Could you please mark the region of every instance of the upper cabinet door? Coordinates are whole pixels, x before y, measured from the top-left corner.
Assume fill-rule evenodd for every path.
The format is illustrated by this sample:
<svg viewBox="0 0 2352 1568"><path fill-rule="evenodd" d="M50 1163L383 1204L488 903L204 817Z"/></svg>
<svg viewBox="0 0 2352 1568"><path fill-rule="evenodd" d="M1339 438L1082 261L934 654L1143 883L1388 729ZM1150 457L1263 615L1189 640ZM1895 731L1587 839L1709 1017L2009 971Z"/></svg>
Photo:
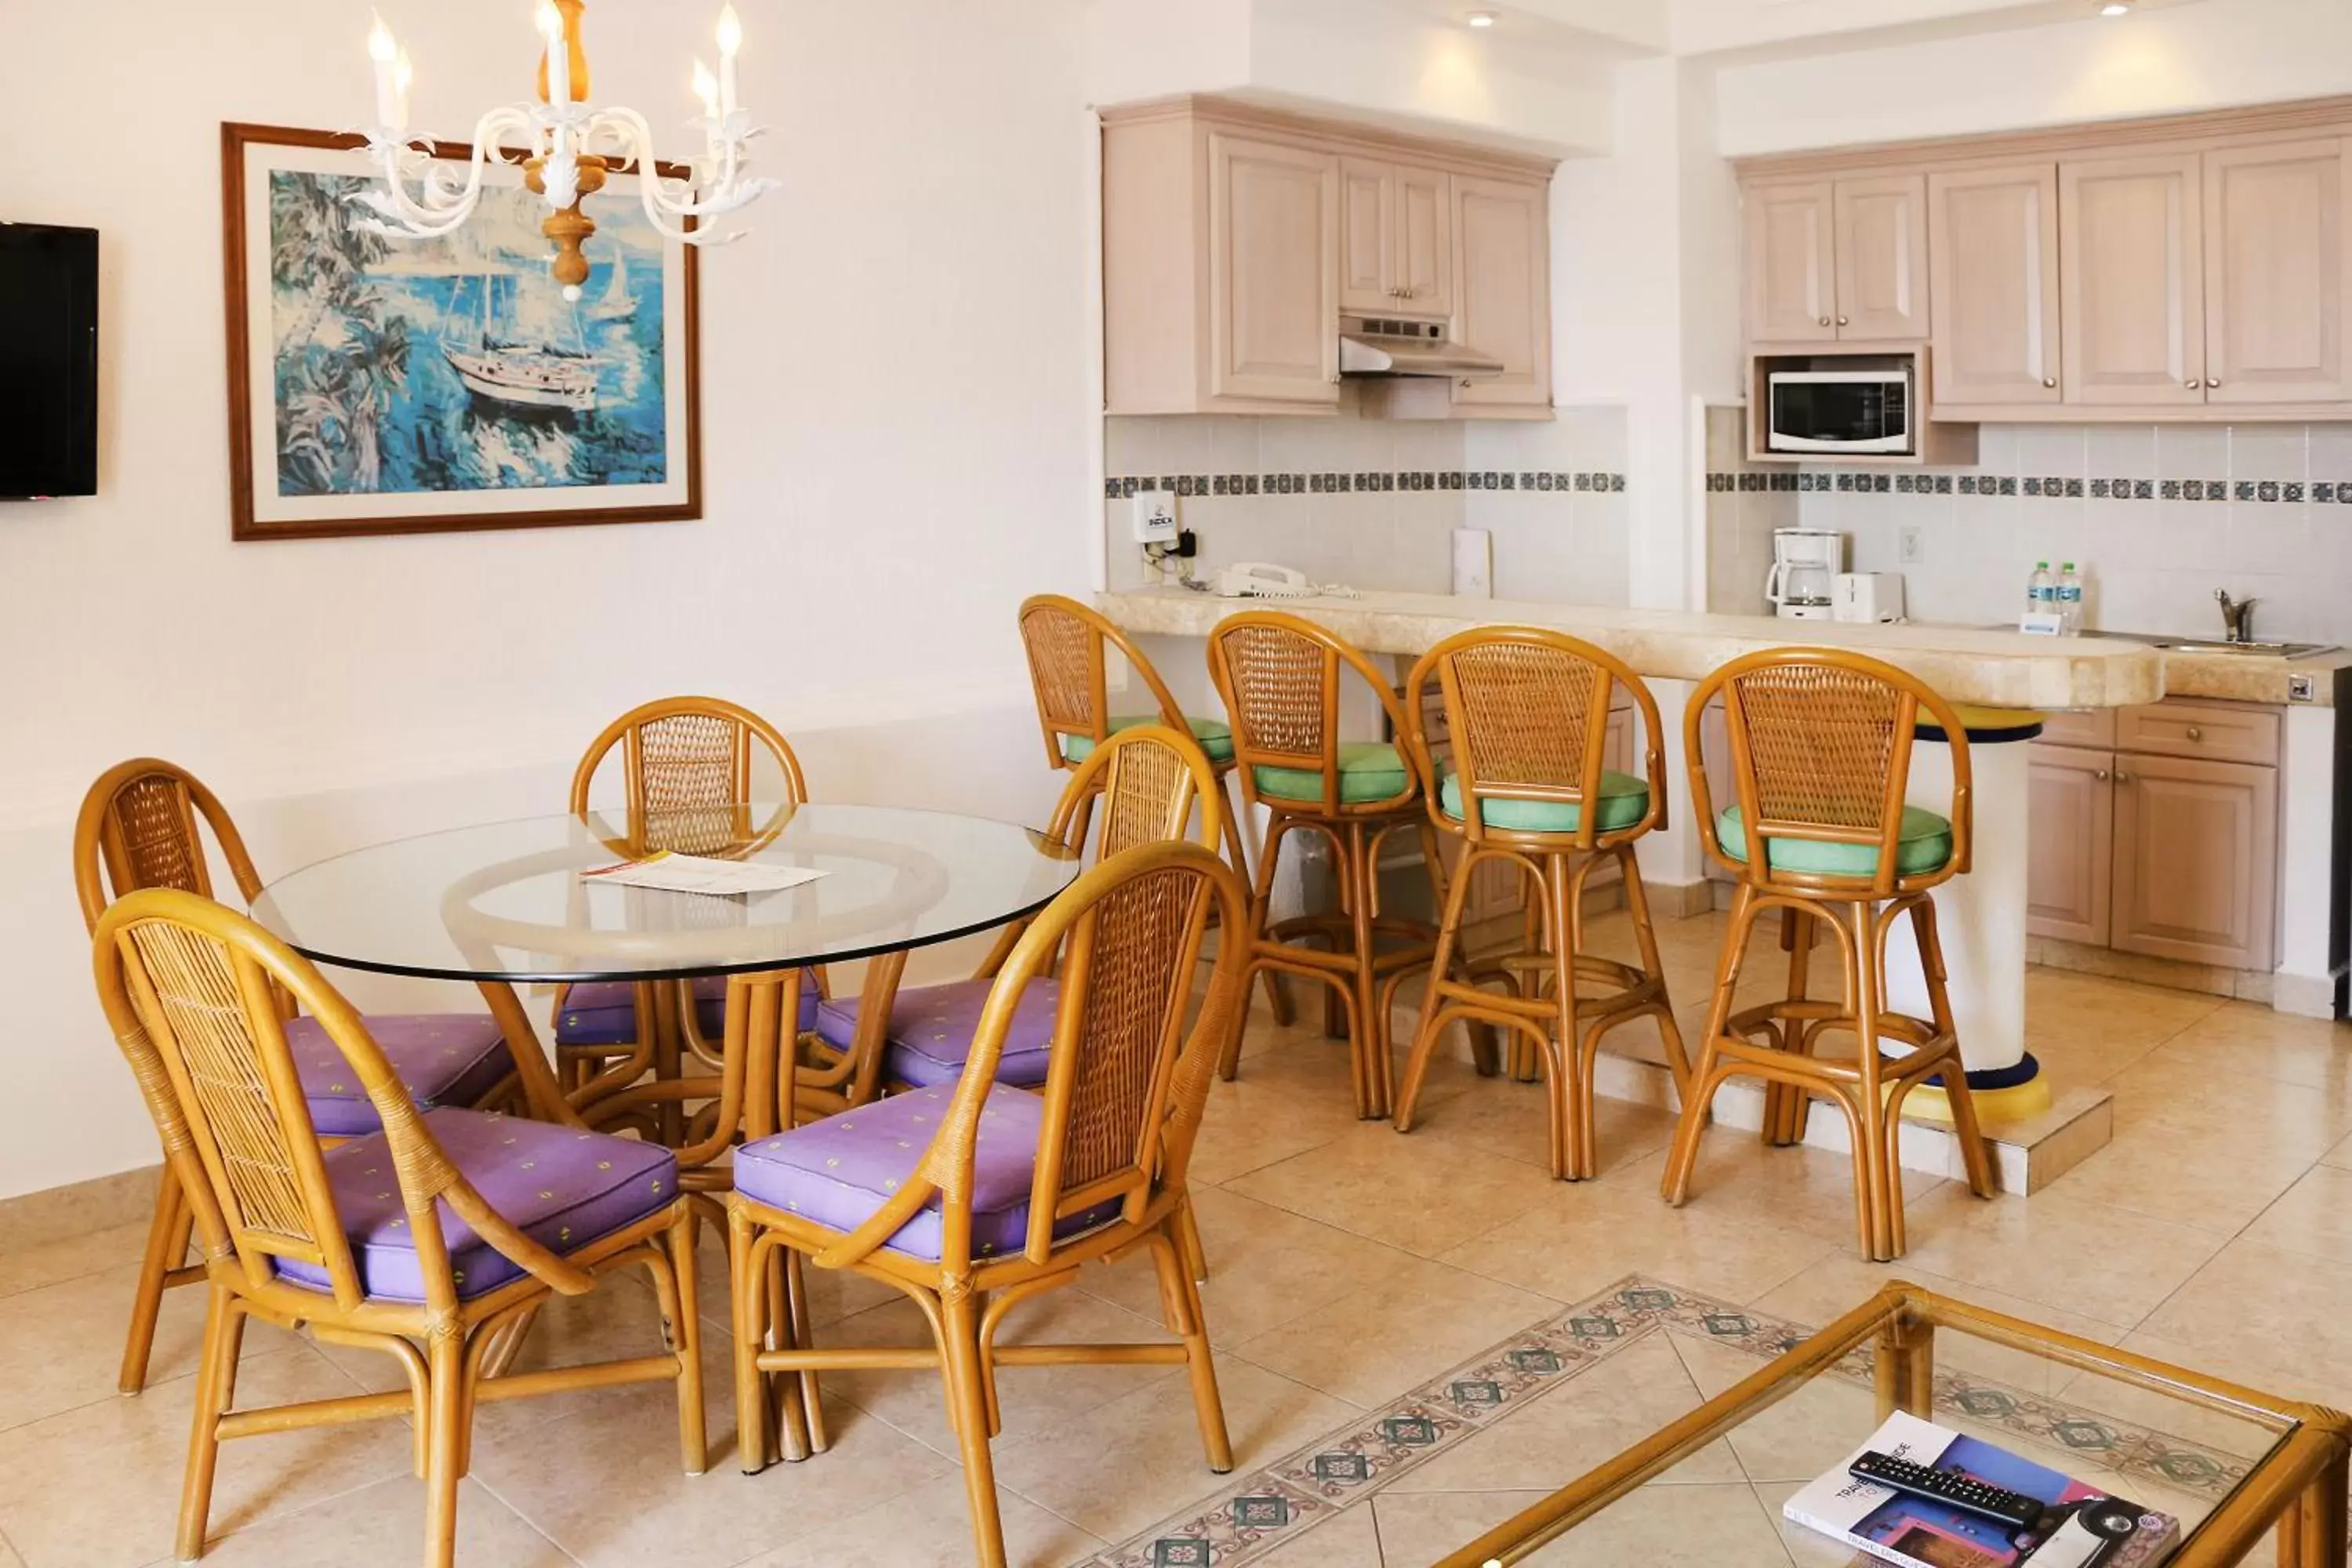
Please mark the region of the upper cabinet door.
<svg viewBox="0 0 2352 1568"><path fill-rule="evenodd" d="M1394 307L1396 286L1392 237L1396 226L1396 171L1386 163L1347 157L1340 159L1341 217L1339 303L1344 311L1374 315L1385 314Z"/></svg>
<svg viewBox="0 0 2352 1568"><path fill-rule="evenodd" d="M1210 393L1214 397L1337 405L1339 395L1337 330L1340 195L1339 160L1331 154L1212 132L1207 139L1210 171Z"/></svg>
<svg viewBox="0 0 2352 1568"><path fill-rule="evenodd" d="M2206 271L2207 398L2212 403L2332 402L2352 399L2345 342L2347 301L2352 301L2352 259L2347 258L2345 226L2351 164L2341 140L2223 149L2204 154L2203 207Z"/></svg>
<svg viewBox="0 0 2352 1568"><path fill-rule="evenodd" d="M1394 167L1393 281L1399 291L1398 303L1409 314L1430 317L1450 316L1454 309L1452 176L1440 171L1402 165Z"/></svg>
<svg viewBox="0 0 2352 1568"><path fill-rule="evenodd" d="M1549 184L1462 175L1453 178L1456 302L1453 328L1457 340L1502 362L1501 376L1456 383L1452 396L1455 405L1549 408L1550 402Z"/></svg>
<svg viewBox="0 0 2352 1568"><path fill-rule="evenodd" d="M1756 342L1830 341L1836 337L1834 188L1828 181L1806 184L1750 187L1744 193L1748 333Z"/></svg>
<svg viewBox="0 0 2352 1568"><path fill-rule="evenodd" d="M2058 176L2053 163L1931 175L1928 184L1932 373L1936 402L1956 405L2027 405L2059 402L2062 395L2059 350Z"/></svg>
<svg viewBox="0 0 2352 1568"><path fill-rule="evenodd" d="M2059 168L2063 386L2066 402L2116 406L2197 404L2204 400L2205 352L2200 157L2189 153L2063 163Z"/></svg>
<svg viewBox="0 0 2352 1568"><path fill-rule="evenodd" d="M1836 329L1841 339L1876 340L1925 339L1929 331L1927 232L1925 178L1914 174L1837 181L1833 188Z"/></svg>

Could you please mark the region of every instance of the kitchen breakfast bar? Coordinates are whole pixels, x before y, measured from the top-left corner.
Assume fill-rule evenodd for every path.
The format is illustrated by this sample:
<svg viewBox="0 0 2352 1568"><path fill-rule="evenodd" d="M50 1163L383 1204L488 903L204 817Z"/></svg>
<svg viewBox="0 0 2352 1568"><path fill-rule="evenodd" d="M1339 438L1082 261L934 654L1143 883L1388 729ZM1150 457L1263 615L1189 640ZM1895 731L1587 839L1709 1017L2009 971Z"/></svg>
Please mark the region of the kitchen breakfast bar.
<svg viewBox="0 0 2352 1568"><path fill-rule="evenodd" d="M2027 746L2048 711L2123 709L2158 702L2168 695L2168 679L2198 696L2264 700L2247 684L2286 679L2266 661L2225 655L2186 658L2137 642L1903 624L1851 624L1382 592L1256 601L1228 599L1177 587L1100 594L1097 607L1131 637L1190 641L1190 656L1171 646L1159 667L1200 668L1199 643L1222 618L1245 608L1272 607L1312 622L1373 656L1394 656L1398 668L1449 636L1479 626L1523 625L1570 634L1616 656L1654 686L1662 716L1673 832L1654 835L1641 846L1646 878L1654 886L1693 883L1702 873L1684 771L1683 691L1663 683L1696 681L1729 660L1753 652L1801 644L1853 650L1911 672L1958 708L1969 730L1974 827L1970 870L1933 891L1963 1058L1987 1114L2001 1120L2032 1115L2049 1103L2024 1040L2029 859ZM1943 812L1952 802L1951 750L1923 730L1909 777L1911 804ZM1889 943L1889 1001L1901 1011L1925 1009L1925 985L1909 942ZM2323 709L2306 716L2322 721L2332 746L2332 714Z"/></svg>

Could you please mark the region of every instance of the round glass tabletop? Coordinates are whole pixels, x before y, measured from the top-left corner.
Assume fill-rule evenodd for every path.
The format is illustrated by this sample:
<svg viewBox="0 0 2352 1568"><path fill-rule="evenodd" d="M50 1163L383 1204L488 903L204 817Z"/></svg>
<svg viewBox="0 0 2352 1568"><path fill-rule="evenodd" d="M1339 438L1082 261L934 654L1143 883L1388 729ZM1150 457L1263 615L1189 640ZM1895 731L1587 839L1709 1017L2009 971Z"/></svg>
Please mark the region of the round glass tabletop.
<svg viewBox="0 0 2352 1568"><path fill-rule="evenodd" d="M253 903L253 918L310 959L338 966L437 978L526 981L675 978L779 968L917 948L995 927L1041 908L1078 876L1079 860L1032 829L960 814L865 805L751 804L631 814L617 810L520 819L443 831L368 847L308 866L270 883ZM786 889L731 895L677 892L583 879L580 873L659 849L817 870L821 876Z"/></svg>

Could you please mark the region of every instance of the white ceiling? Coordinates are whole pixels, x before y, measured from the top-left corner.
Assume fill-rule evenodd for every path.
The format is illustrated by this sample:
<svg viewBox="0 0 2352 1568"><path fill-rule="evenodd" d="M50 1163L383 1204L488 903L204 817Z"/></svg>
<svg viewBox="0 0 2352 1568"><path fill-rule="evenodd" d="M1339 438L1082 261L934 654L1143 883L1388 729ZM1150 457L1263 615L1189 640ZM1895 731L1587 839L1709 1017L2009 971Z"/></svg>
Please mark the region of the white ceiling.
<svg viewBox="0 0 2352 1568"><path fill-rule="evenodd" d="M1474 11L1494 11L1503 28L1517 29L1608 54L1706 56L1759 58L1822 53L1992 32L2019 31L2082 19L2096 11L2098 0L1410 0L1424 12L1465 23ZM2140 9L2166 8L2200 0L2136 0Z"/></svg>

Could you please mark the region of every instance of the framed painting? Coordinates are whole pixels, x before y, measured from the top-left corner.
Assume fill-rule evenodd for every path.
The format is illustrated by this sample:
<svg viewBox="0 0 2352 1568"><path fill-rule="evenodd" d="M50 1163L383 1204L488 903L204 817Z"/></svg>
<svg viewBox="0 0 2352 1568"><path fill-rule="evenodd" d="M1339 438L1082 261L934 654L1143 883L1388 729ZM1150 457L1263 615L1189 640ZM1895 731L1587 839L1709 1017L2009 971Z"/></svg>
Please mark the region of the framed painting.
<svg viewBox="0 0 2352 1568"><path fill-rule="evenodd" d="M632 175L587 200L592 273L577 301L566 301L548 268L543 201L521 187L520 169L494 164L478 207L461 229L431 240L385 237L357 226L367 211L350 198L379 177L356 136L229 122L222 135L233 537L243 540L478 530L692 519L700 517L697 258L692 247L663 238L646 219ZM435 142L434 155L463 164L467 148Z"/></svg>

